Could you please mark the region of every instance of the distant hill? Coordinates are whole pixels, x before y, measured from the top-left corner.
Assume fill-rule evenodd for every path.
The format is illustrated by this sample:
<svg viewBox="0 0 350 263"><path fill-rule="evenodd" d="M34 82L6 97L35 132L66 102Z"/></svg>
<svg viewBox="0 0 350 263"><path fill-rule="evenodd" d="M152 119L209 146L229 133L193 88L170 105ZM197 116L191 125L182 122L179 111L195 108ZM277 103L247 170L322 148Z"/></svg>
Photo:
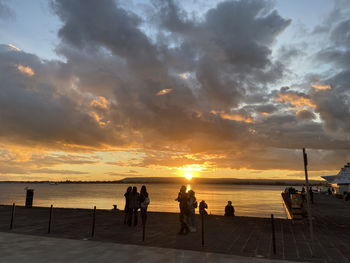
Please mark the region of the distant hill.
<svg viewBox="0 0 350 263"><path fill-rule="evenodd" d="M147 183L169 183L186 184L190 183L195 184L226 184L255 185L304 185L306 181L302 180L296 180L274 179L248 179L226 178L207 178L195 177L190 180L180 177L131 177L125 178L118 182L125 183L140 183L138 184ZM309 183L313 185L321 185L325 184L325 181L317 180L309 180Z"/></svg>
<svg viewBox="0 0 350 263"><path fill-rule="evenodd" d="M190 180L182 177L128 177L121 180L113 181L57 181L57 183L62 184L91 184L95 183L103 184L101 183L120 184L138 184L163 183L186 184L224 184L247 185L277 185L292 186L305 185L305 180L296 180L274 179L248 179L226 178L207 178L195 177ZM0 181L0 183L49 183L49 181ZM308 182L312 185L326 185L326 182L322 180L311 180ZM54 181L50 181L51 183Z"/></svg>

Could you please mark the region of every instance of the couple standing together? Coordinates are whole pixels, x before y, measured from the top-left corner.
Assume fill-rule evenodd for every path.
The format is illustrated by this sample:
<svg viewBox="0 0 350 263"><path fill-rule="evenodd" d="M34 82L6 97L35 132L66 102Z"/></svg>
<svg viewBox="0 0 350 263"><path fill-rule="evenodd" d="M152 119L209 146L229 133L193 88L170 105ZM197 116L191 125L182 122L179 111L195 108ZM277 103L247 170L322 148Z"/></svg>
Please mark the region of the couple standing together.
<svg viewBox="0 0 350 263"><path fill-rule="evenodd" d="M190 190L186 193L186 186L181 186L179 194L178 192L178 196L175 200L179 202L180 214L180 220L181 228L178 234L186 234L189 232L196 232L195 219L195 209L196 209L198 205L196 200L195 193L194 191Z"/></svg>
<svg viewBox="0 0 350 263"><path fill-rule="evenodd" d="M137 188L136 186L132 187L130 185L127 189L126 193L124 194L125 198L125 207L124 211L125 213L124 224L128 224L130 227L132 224L132 220L134 217L134 226L136 226L138 222L138 209L140 208L141 212L142 224L144 225L146 224L147 216L147 209L150 202L149 196L147 192L146 187L144 184L141 188L141 189L140 193L137 192Z"/></svg>

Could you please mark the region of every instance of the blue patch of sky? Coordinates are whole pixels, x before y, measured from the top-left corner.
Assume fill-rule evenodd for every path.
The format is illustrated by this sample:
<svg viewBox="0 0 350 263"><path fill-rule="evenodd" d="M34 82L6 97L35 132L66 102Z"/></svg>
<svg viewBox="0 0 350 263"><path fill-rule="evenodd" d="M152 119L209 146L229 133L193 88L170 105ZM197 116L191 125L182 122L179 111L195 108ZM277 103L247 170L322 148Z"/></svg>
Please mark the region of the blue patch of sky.
<svg viewBox="0 0 350 263"><path fill-rule="evenodd" d="M49 1L45 0L26 1L24 0L14 0L10 1L6 1L7 6L14 12L15 16L10 19L0 21L1 32L0 37L0 43L7 44L12 44L24 51L29 53L33 53L44 59L57 59L58 57L54 50L59 42L57 32L60 27L61 23L57 16L54 15L49 5Z"/></svg>

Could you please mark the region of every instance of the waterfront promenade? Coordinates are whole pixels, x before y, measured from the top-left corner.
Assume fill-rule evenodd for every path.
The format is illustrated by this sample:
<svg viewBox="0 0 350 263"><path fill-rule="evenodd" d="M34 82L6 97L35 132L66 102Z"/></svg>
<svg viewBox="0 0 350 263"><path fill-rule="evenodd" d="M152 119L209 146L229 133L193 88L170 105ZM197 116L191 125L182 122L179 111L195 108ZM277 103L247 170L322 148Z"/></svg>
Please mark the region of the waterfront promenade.
<svg viewBox="0 0 350 263"><path fill-rule="evenodd" d="M311 256L311 245L307 222L303 224L292 224L291 220L275 219L276 239L276 255L273 254L271 232L271 220L267 218L239 217L229 218L212 215L205 218L204 248L201 243L200 216L196 218L199 231L184 236L176 234L179 229L178 214L172 213L149 213L145 241L142 241L142 226L132 227L124 226L123 221L124 214L120 212L101 210L97 210L96 219L95 236L91 238L92 210L80 209L54 209L51 233L47 234L49 215L49 208L36 208L27 209L23 207L16 207L16 213L12 232L16 233L82 240L93 240L97 241L138 245L226 254L256 258L263 258L283 260L323 262L350 262L350 203L323 195L315 195L315 203L313 207L315 237L314 248L314 257ZM10 232L9 228L11 215L11 206L0 206L0 232Z"/></svg>
<svg viewBox="0 0 350 263"><path fill-rule="evenodd" d="M124 262L147 263L151 262L198 263L204 262L209 263L277 263L282 261L276 260L259 258L245 257L228 254L212 253L187 250L134 245L95 241L86 241L58 238L28 235L1 232L0 235L0 245L1 251L0 262L13 263L20 263L24 262L29 263L62 263L96 263L100 262L107 263ZM283 261L284 262L292 263L292 261Z"/></svg>

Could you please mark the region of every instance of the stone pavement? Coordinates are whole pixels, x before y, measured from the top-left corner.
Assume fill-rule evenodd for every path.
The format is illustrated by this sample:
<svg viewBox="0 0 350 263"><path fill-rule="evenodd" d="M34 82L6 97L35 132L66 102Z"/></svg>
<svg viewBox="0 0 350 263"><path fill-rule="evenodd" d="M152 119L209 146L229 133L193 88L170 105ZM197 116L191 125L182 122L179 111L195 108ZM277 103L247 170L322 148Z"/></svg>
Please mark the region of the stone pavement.
<svg viewBox="0 0 350 263"><path fill-rule="evenodd" d="M77 263L82 262L86 263L91 262L134 262L189 262L193 263L200 262L217 262L264 263L293 262L291 261L285 261L236 256L232 255L216 253L201 252L186 250L141 246L95 241L87 241L48 237L8 233L0 232L0 262L8 263L23 262L34 263L63 262L67 263L72 262Z"/></svg>
<svg viewBox="0 0 350 263"><path fill-rule="evenodd" d="M313 211L314 235L313 256L311 252L311 242L307 220L301 224L293 224L291 220L275 219L276 245L276 254L273 253L271 219L267 218L237 217L228 218L223 216L210 215L205 217L204 222L205 229L204 238L204 248L201 243L201 218L196 214L198 232L185 235L177 235L179 228L179 215L175 213L149 212L147 222L145 240L142 242L142 226L130 227L123 224L124 213L120 211L102 210L96 210L96 219L95 236L91 238L92 220L93 213L91 209L76 209L54 208L50 235L48 231L49 208L41 207L26 208L22 207L16 207L13 229L9 230L11 215L11 206L0 205L0 232L8 232L12 233L80 240L86 239L93 239L94 241L174 249L196 251L206 253L214 253L227 254L249 258L263 258L267 259L332 263L350 263L350 203L326 195L314 194L315 202L312 206Z"/></svg>

